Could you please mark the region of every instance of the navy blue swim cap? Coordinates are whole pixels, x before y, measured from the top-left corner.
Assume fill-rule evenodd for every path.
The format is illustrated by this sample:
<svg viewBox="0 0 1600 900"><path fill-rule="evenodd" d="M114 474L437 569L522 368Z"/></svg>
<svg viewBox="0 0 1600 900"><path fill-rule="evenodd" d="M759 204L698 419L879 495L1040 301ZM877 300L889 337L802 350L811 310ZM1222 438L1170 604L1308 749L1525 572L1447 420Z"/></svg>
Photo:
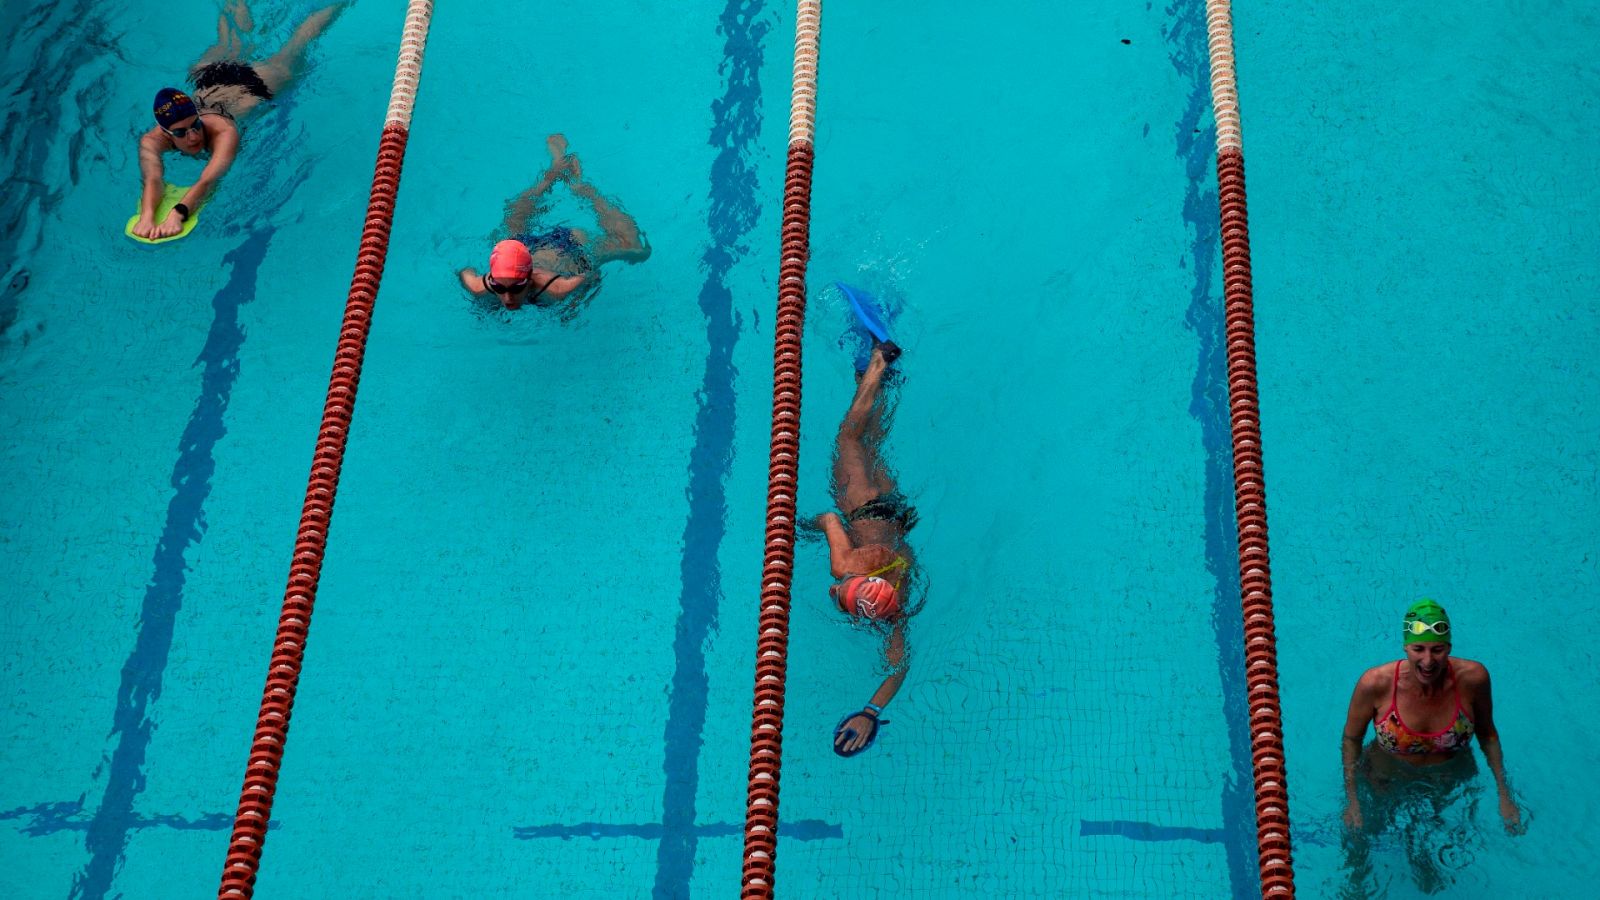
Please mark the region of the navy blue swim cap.
<svg viewBox="0 0 1600 900"><path fill-rule="evenodd" d="M174 124L187 118L197 115L197 108L190 97L178 89L168 87L159 91L154 100L154 115L158 123L164 128L169 128Z"/></svg>

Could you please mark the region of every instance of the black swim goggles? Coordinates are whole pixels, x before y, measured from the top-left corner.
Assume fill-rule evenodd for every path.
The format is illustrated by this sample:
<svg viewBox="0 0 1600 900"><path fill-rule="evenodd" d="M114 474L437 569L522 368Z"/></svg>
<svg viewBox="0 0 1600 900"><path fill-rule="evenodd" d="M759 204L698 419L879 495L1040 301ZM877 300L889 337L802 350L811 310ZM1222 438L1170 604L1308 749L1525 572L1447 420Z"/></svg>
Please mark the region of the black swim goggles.
<svg viewBox="0 0 1600 900"><path fill-rule="evenodd" d="M179 139L183 138L190 132L197 132L203 134L205 130L202 121L197 118L194 124L189 126L175 129L168 129L164 127L162 130L171 137Z"/></svg>
<svg viewBox="0 0 1600 900"><path fill-rule="evenodd" d="M503 284L494 280L492 276L484 276L483 281L484 287L496 294L508 294L524 290L532 283L532 274L511 284Z"/></svg>

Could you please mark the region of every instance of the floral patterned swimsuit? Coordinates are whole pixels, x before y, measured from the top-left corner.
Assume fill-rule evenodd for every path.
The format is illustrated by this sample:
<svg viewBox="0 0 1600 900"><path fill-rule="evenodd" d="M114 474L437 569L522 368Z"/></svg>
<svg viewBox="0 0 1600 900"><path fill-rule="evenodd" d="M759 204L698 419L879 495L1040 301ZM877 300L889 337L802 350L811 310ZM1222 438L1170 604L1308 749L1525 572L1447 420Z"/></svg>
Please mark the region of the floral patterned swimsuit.
<svg viewBox="0 0 1600 900"><path fill-rule="evenodd" d="M1455 697L1456 717L1449 727L1437 732L1424 733L1411 730L1401 720L1397 704L1398 683L1403 660L1396 663L1391 704L1386 714L1375 722L1376 743L1391 754L1402 755L1453 753L1468 747L1474 732L1474 725L1460 701L1459 688L1447 663L1447 672L1450 677Z"/></svg>

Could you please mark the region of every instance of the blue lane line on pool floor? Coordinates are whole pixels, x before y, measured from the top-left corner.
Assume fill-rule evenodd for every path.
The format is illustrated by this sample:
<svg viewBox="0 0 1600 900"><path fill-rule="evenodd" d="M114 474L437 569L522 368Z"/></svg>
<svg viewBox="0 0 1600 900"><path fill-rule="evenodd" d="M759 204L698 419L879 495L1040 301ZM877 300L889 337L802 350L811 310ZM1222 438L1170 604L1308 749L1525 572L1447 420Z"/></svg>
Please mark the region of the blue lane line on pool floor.
<svg viewBox="0 0 1600 900"><path fill-rule="evenodd" d="M664 731L664 784L662 825L633 826L660 837L652 896L657 900L688 896L699 836L710 833L695 827L700 757L709 703L705 645L715 627L722 596L719 554L726 532L727 506L726 482L732 463L736 416L733 355L741 325L727 281L733 266L747 253L743 242L761 215L756 193L759 182L752 156L762 125L760 80L764 39L772 24L761 17L765 0L729 0L719 19L718 31L724 36L724 93L712 103L713 123L708 142L718 150L711 166L707 225L711 240L700 260L707 274L697 301L706 319L708 351L697 401L694 444L688 464L688 515L683 534L680 605L673 645L675 668L669 691L669 710Z"/></svg>
<svg viewBox="0 0 1600 900"><path fill-rule="evenodd" d="M1200 0L1177 0L1168 10L1170 20L1165 32L1171 64L1191 84L1187 102L1174 127L1178 155L1185 163L1186 182L1182 217L1193 230L1191 295L1185 321L1198 337L1197 364L1189 412L1200 425L1205 456L1204 516L1206 565L1214 580L1212 620L1215 631L1224 720L1232 768L1222 780L1221 810L1225 827L1219 830L1235 899L1260 896L1260 877L1249 865L1257 857L1251 755L1247 733L1248 713L1243 630L1237 563L1237 534L1233 508L1232 450L1225 377L1223 298L1213 294L1213 279L1220 256L1218 198L1209 187L1216 127L1209 119L1209 61L1204 5Z"/></svg>
<svg viewBox="0 0 1600 900"><path fill-rule="evenodd" d="M19 828L20 833L29 836L41 836L65 832L88 831L93 822L92 817L83 815L83 800L70 802L45 803L0 812L0 821L21 819L31 816L32 822ZM127 821L131 831L157 827L178 830L211 831L231 831L234 815L220 812L191 817L172 814L133 815ZM281 824L276 820L269 820L268 830L276 830Z"/></svg>
<svg viewBox="0 0 1600 900"><path fill-rule="evenodd" d="M1218 828L1173 827L1138 821L1124 820L1098 821L1094 820L1081 820L1079 836L1119 836L1133 840L1153 842L1187 840L1205 843L1223 843L1225 830Z"/></svg>
<svg viewBox="0 0 1600 900"><path fill-rule="evenodd" d="M514 837L525 840L556 838L567 840L578 838L600 839L629 837L652 840L662 840L664 845L674 836L663 822L627 825L593 822L568 826L554 825L521 827L514 829ZM843 839L843 826L818 820L781 821L779 828L780 840L814 841L818 840ZM743 834L743 823L710 823L684 828L696 837L729 837Z"/></svg>
<svg viewBox="0 0 1600 900"><path fill-rule="evenodd" d="M133 648L123 668L111 732L117 743L94 777L107 774L103 798L83 829L90 857L83 870L75 875L69 897L96 899L105 897L122 862L131 831L142 823L133 810L135 799L145 786L144 761L154 730L150 707L159 696L187 577L186 551L202 539L206 526L204 508L215 467L214 450L226 431L224 418L239 372L238 354L245 336L239 322L239 309L255 297L257 274L275 230L266 226L251 232L223 261L233 266L228 280L213 298L214 319L196 364L203 366L200 395L179 442L179 454L170 479L174 491L153 558L153 575L146 589Z"/></svg>
<svg viewBox="0 0 1600 900"><path fill-rule="evenodd" d="M665 725L663 815L660 823L622 824L596 822L515 827L512 834L516 839L632 838L659 841L652 898L660 900L689 897L699 839L743 835L743 823L696 824L700 757L709 704L706 643L715 627L722 596L719 554L727 528L727 480L732 464L736 417L734 353L741 325L727 277L748 251L743 242L760 217L756 150L762 124L760 81L764 40L773 23L762 17L765 0L730 0L719 19L719 32L725 37L725 91L712 105L714 123L708 142L718 150L711 166L708 221L711 240L700 261L708 274L698 299L706 321L708 351L697 403L695 438L688 466L688 515L683 535L680 604L673 645L675 668L670 684L668 717ZM780 840L816 841L843 838L843 826L816 820L783 821L779 829Z"/></svg>
<svg viewBox="0 0 1600 900"><path fill-rule="evenodd" d="M1204 843L1225 843L1228 838L1228 829L1172 826L1133 820L1080 820L1079 836L1114 836L1142 842L1160 842L1186 840ZM1303 823L1291 826L1292 839L1298 846L1338 846L1341 836L1337 829L1315 823L1307 824Z"/></svg>

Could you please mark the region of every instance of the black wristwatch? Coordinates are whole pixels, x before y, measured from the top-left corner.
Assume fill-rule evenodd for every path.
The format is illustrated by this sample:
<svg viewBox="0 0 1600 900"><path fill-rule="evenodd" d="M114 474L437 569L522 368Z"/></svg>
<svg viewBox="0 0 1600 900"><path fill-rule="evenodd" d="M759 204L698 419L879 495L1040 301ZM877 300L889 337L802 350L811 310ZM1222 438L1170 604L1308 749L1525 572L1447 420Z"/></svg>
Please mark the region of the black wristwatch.
<svg viewBox="0 0 1600 900"><path fill-rule="evenodd" d="M190 215L190 211L186 204L180 202L174 205L173 210L178 213L183 221L187 221Z"/></svg>

